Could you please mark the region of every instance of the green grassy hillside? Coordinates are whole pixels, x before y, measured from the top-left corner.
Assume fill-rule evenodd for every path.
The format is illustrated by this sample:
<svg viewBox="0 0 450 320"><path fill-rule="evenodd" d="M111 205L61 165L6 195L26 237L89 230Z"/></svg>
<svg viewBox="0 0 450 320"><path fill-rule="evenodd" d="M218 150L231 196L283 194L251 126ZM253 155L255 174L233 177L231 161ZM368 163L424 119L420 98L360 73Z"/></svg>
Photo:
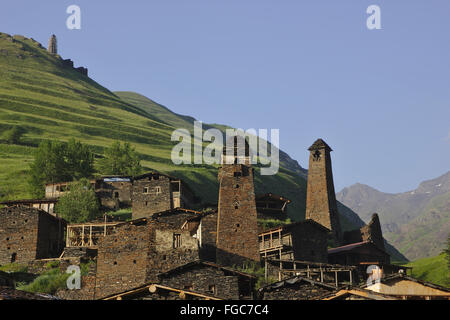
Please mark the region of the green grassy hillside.
<svg viewBox="0 0 450 320"><path fill-rule="evenodd" d="M24 132L19 145L0 144L0 200L10 200L30 198L27 183L27 171L33 158L33 151L43 139L54 139L66 141L73 137L90 146L99 155L116 140L130 142L141 156L143 168L157 170L184 179L204 203L217 203L218 191L217 166L197 165L175 166L169 158L174 143L170 139L172 131L180 127L191 129L194 118L176 114L165 107L141 95L130 92L112 92L72 68L65 67L60 56L51 56L37 41L19 36L12 37L0 32L0 141L3 133L14 127L20 127ZM255 182L256 193L271 192L282 195L292 200L288 210L290 217L294 221L303 219L305 214L306 182L306 171L285 153L280 150L280 170L276 176L261 176L257 166ZM344 206L339 206L343 230L356 228L363 223L356 214ZM225 125L204 125L205 128L214 127L223 130L229 127Z"/></svg>
<svg viewBox="0 0 450 320"><path fill-rule="evenodd" d="M445 254L441 254L434 257L425 258L411 262L404 266L413 267L412 273L413 277L422 280L426 281L450 288L450 270L448 269L447 262Z"/></svg>
<svg viewBox="0 0 450 320"><path fill-rule="evenodd" d="M171 133L178 127L192 127L193 118L178 115L142 96L129 94L128 102L72 68L64 67L60 57L51 55L36 41L19 36L0 35L0 134L14 126L22 128L25 132L19 145L0 145L0 199L18 199L31 197L27 191L26 174L35 147L44 139L55 139L66 141L73 137L90 146L99 154L115 140L126 141L134 145L141 156L143 166L185 179L204 202L217 203L217 166L174 166L170 159L170 152L175 143L170 141ZM295 172L285 169L282 163L279 175L272 177L256 177L256 192L274 192L279 193L293 200L290 210L293 219L302 219L304 214L306 184L304 179ZM153 105L153 109L142 107L144 98L147 105ZM133 105L139 103L140 107Z"/></svg>

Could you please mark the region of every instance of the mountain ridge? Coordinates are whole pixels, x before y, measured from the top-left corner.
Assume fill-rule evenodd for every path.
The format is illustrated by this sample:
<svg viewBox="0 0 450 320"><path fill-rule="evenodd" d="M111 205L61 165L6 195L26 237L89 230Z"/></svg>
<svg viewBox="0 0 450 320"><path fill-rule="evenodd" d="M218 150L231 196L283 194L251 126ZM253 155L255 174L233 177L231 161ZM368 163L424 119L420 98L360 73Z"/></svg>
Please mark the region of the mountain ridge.
<svg viewBox="0 0 450 320"><path fill-rule="evenodd" d="M380 217L383 233L388 240L394 244L408 259L413 260L437 255L443 246L447 235L450 230L450 171L438 177L421 182L416 189L395 194L381 192L372 187L360 183L344 188L336 194L337 199L349 207L367 222L373 212L377 212Z"/></svg>

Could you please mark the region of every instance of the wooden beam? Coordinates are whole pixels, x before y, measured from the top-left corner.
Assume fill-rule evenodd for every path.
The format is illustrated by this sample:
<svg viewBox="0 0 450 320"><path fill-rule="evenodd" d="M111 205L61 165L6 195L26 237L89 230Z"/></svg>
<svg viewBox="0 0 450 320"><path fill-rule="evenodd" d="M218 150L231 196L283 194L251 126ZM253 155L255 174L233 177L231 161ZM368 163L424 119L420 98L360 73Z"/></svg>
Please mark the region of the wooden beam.
<svg viewBox="0 0 450 320"><path fill-rule="evenodd" d="M139 288L118 294L102 299L105 300L122 300L124 297L143 292L147 290L151 293L155 293L157 290L161 289L169 291L171 291L179 293L180 298L184 295L185 297L190 296L195 296L200 297L205 299L216 300L221 300L223 299L212 296L209 296L199 293L173 288L157 284L150 284ZM154 292L151 291L154 290Z"/></svg>

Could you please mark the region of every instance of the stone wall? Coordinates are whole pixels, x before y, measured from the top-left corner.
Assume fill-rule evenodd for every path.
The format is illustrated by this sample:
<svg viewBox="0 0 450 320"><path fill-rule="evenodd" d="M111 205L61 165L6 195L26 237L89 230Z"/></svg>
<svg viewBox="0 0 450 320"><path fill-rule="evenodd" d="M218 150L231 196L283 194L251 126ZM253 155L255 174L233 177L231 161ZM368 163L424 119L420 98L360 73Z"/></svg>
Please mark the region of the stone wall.
<svg viewBox="0 0 450 320"><path fill-rule="evenodd" d="M380 249L385 251L384 241L378 214L374 213L370 222L366 225L359 229L348 231L344 233L344 244L348 244L360 242L365 241L370 241L374 243Z"/></svg>
<svg viewBox="0 0 450 320"><path fill-rule="evenodd" d="M60 256L64 249L65 245L64 230L65 232L66 223L61 219L56 218L53 216L41 210L39 213L38 237L37 246L37 251L36 258L39 259L52 258L56 258Z"/></svg>
<svg viewBox="0 0 450 320"><path fill-rule="evenodd" d="M130 207L132 203L131 198L132 189L132 185L131 181L106 181L102 180L104 181L99 182L96 188L96 195L99 200L102 207L109 209L116 210L122 207Z"/></svg>
<svg viewBox="0 0 450 320"><path fill-rule="evenodd" d="M97 268L96 297L98 298L130 289L136 287L145 283L146 277L147 258L149 247L149 233L147 224L139 225L129 224L125 224L115 228L113 234L107 236L100 240L98 247Z"/></svg>
<svg viewBox="0 0 450 320"><path fill-rule="evenodd" d="M67 289L61 289L57 291L55 295L60 298L66 300L95 300L96 278L96 263L92 263L89 267L88 273L86 275L82 275L81 280L81 289L75 289L71 290ZM78 263L71 263L75 265L81 265Z"/></svg>
<svg viewBox="0 0 450 320"><path fill-rule="evenodd" d="M14 287L14 281L13 281L8 273L0 271L0 287Z"/></svg>
<svg viewBox="0 0 450 320"><path fill-rule="evenodd" d="M137 180L134 180L132 190L132 211L133 219L136 219L149 216L154 213L172 209L172 197L170 180L167 176L161 175L153 176L149 175Z"/></svg>
<svg viewBox="0 0 450 320"><path fill-rule="evenodd" d="M223 271L214 267L204 266L199 264L186 270L182 270L165 275L161 277L160 284L174 288L187 290L205 294L206 295L215 296L228 299L239 300L239 280L237 276L225 275Z"/></svg>
<svg viewBox="0 0 450 320"><path fill-rule="evenodd" d="M184 231L177 228L172 228L166 224L142 219L117 226L114 232L101 240L98 247L97 270L96 299L131 289L147 283L157 281L157 274L198 259L198 241L191 236L189 231Z"/></svg>
<svg viewBox="0 0 450 320"><path fill-rule="evenodd" d="M216 258L216 248L217 226L217 212L206 215L201 218L200 228L201 238L200 257L201 259L207 261L215 262Z"/></svg>
<svg viewBox="0 0 450 320"><path fill-rule="evenodd" d="M314 222L301 221L285 227L290 231L292 238L292 242L294 253L294 259L301 261L324 262L325 264L328 260L327 250L328 242L328 232L320 227L322 226L316 226Z"/></svg>
<svg viewBox="0 0 450 320"><path fill-rule="evenodd" d="M321 296L328 294L334 290L332 289L323 287L323 286L312 284L308 282L298 281L291 285L286 283L280 287L261 292L259 295L260 299L267 300L314 300Z"/></svg>
<svg viewBox="0 0 450 320"><path fill-rule="evenodd" d="M37 240L39 217L35 209L20 207L11 207L9 208L4 208L0 210L0 265L11 263L11 262L26 263L36 258L37 246Z"/></svg>
<svg viewBox="0 0 450 320"><path fill-rule="evenodd" d="M45 212L37 209L18 206L0 209L0 263L1 265L13 262L22 263L27 263L37 258L50 258L57 257L62 253L62 249L64 245L64 232L65 224L64 220L56 218Z"/></svg>

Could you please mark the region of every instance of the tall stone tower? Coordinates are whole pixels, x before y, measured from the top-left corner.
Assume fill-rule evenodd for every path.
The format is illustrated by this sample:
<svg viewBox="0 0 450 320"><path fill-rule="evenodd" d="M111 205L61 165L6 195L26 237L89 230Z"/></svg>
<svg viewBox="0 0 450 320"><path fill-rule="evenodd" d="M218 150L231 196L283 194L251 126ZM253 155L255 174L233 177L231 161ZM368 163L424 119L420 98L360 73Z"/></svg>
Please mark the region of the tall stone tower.
<svg viewBox="0 0 450 320"><path fill-rule="evenodd" d="M251 166L249 145L243 136L236 136L229 139L228 144L233 146L224 147L224 153L222 156L222 165L219 169L218 177L220 186L219 189L219 197L217 227L216 250L216 263L223 265L241 264L246 260L260 261L258 234L257 217L254 188L253 170Z"/></svg>
<svg viewBox="0 0 450 320"><path fill-rule="evenodd" d="M333 179L330 152L333 150L321 139L317 139L309 149L310 152L308 177L307 184L306 219L311 219L330 229L336 244L340 244L342 240L342 236L336 201Z"/></svg>
<svg viewBox="0 0 450 320"><path fill-rule="evenodd" d="M50 37L48 47L48 52L51 54L56 55L57 53L57 40L55 35L54 34Z"/></svg>

